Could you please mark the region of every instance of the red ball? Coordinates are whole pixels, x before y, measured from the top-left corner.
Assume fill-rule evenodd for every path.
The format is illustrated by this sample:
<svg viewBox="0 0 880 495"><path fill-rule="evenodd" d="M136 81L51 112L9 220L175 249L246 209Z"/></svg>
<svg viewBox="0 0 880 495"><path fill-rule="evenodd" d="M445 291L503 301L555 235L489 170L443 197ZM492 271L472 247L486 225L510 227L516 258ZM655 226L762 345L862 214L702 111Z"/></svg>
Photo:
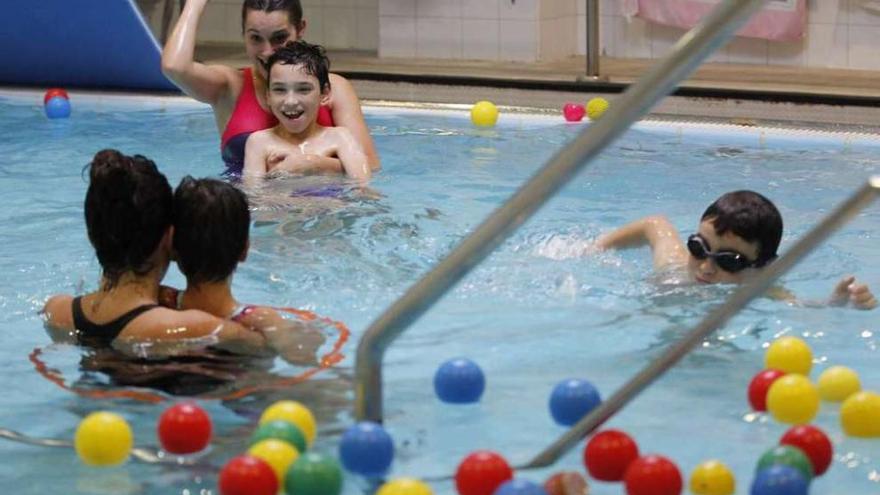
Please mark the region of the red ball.
<svg viewBox="0 0 880 495"><path fill-rule="evenodd" d="M70 99L67 93L64 89L58 88L49 88L44 95L44 106L52 97L61 97L65 99Z"/></svg>
<svg viewBox="0 0 880 495"><path fill-rule="evenodd" d="M556 473L546 480L544 484L544 489L548 495L586 495L590 492L587 482L580 473L571 471L562 471Z"/></svg>
<svg viewBox="0 0 880 495"><path fill-rule="evenodd" d="M787 373L773 369L768 369L760 372L754 376L749 385L748 390L748 397L750 405L754 410L763 412L767 411L766 401L767 393L773 382Z"/></svg>
<svg viewBox="0 0 880 495"><path fill-rule="evenodd" d="M584 463L589 474L594 478L601 481L621 481L629 465L639 457L638 447L635 441L625 433L620 431L611 429L600 432L591 438L587 444L583 455Z"/></svg>
<svg viewBox="0 0 880 495"><path fill-rule="evenodd" d="M682 476L677 466L671 461L663 456L649 455L637 459L627 468L624 479L627 495L680 495L683 487Z"/></svg>
<svg viewBox="0 0 880 495"><path fill-rule="evenodd" d="M212 424L209 416L202 408L193 403L181 403L172 406L165 410L158 420L158 436L163 449L173 454L190 454L203 450L210 441L212 432Z"/></svg>
<svg viewBox="0 0 880 495"><path fill-rule="evenodd" d="M793 446L802 450L807 456L812 464L815 475L819 476L825 473L829 467L831 463L833 455L833 447L831 442L825 433L821 430L811 425L798 425L790 429L784 434L780 440L780 444Z"/></svg>
<svg viewBox="0 0 880 495"><path fill-rule="evenodd" d="M563 108L563 114L566 120L570 122L578 122L582 120L585 115L586 110L584 106L574 103L566 103Z"/></svg>
<svg viewBox="0 0 880 495"><path fill-rule="evenodd" d="M221 470L218 480L219 491L221 495L276 495L279 490L279 483L276 475L272 468L265 460L249 455L243 455L231 459Z"/></svg>
<svg viewBox="0 0 880 495"><path fill-rule="evenodd" d="M466 456L458 466L455 476L456 487L460 495L492 495L496 488L504 482L513 478L513 471L505 459L497 453L489 451L477 451Z"/></svg>

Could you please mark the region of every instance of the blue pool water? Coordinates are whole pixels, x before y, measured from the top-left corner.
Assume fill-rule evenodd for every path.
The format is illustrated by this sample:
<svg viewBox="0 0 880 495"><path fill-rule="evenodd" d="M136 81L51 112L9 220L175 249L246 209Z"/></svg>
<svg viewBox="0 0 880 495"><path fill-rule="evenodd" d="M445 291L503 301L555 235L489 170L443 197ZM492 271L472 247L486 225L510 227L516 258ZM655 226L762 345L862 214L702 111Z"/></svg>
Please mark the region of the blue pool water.
<svg viewBox="0 0 880 495"><path fill-rule="evenodd" d="M397 447L392 476L442 476L452 472L462 457L474 449L497 449L513 463L523 463L563 433L546 409L551 389L565 377L586 377L607 396L728 295L730 288L663 287L651 279L647 249L580 257L575 253L597 234L644 215L665 212L685 236L695 229L702 210L724 191L745 188L761 191L777 203L786 220L782 251L871 175L880 173L880 140L867 136L645 123L628 132L392 346L385 360L386 425ZM297 386L236 401L203 401L215 422L217 440L198 468L137 463L100 471L81 465L70 449L29 446L0 440L0 476L8 493L149 494L216 493L216 467L243 450L259 409L279 398L294 398L314 408L321 427L316 449L335 454L339 432L351 423L353 357L356 341L370 323L582 127L546 117L506 115L495 130L473 130L464 112L367 109L367 118L383 161L383 170L372 182L373 193L334 200L281 196L259 200L249 259L239 270L233 287L242 301L308 309L346 323L353 330L341 365ZM50 345L37 312L49 294L94 289L99 272L82 223L83 167L98 149L112 147L153 158L175 185L185 174L217 176L221 171L216 130L207 107L145 99L110 101L81 97L69 121L49 121L41 115L40 94L0 97L0 189L3 193L0 304L2 382L0 425L36 437L71 438L80 417L99 408L121 412L133 425L138 446L156 446L155 421L164 406L131 401L87 399L71 394L38 375L27 356L34 349L71 384L81 378L78 348ZM685 476L703 459L720 458L737 473L738 493L747 493L757 459L787 428L770 419L751 414L745 397L748 380L762 368L763 347L779 335L800 335L812 345L816 359L813 376L834 363L856 368L866 389L880 390L878 313L835 308L807 309L759 299L609 423L634 435L644 453L659 453L677 461ZM805 300L826 298L839 276L852 272L880 289L880 204L861 214L784 278L785 286ZM855 440L843 436L836 405L825 403L816 422L833 438L837 454L830 472L814 482L812 493L848 495L880 493L880 441ZM487 374L487 391L478 405L448 407L433 397L431 378L440 362L460 354L478 361ZM582 470L580 446L561 459L558 468ZM623 493L621 486L591 482L594 495ZM277 362L271 374L288 377L302 371ZM349 477L344 491L359 494L364 483ZM433 483L436 493L453 494L451 482ZM520 473L541 482L551 470ZM169 282L180 286L182 278L174 271ZM280 182L274 188L303 186Z"/></svg>

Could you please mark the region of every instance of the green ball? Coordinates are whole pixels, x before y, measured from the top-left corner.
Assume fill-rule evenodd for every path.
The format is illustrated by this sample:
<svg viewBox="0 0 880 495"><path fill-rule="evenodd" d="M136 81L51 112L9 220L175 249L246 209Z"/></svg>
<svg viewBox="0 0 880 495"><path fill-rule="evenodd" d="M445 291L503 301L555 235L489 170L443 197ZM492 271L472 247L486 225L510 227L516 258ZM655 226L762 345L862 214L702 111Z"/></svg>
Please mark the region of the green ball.
<svg viewBox="0 0 880 495"><path fill-rule="evenodd" d="M342 488L342 471L336 460L328 456L312 452L308 452L300 456L288 470L284 486L286 493L300 495L339 495Z"/></svg>
<svg viewBox="0 0 880 495"><path fill-rule="evenodd" d="M765 452L758 461L757 472L775 465L786 465L794 468L801 472L807 481L813 480L814 472L811 462L801 449L788 445L782 445L773 448Z"/></svg>
<svg viewBox="0 0 880 495"><path fill-rule="evenodd" d="M295 447L300 454L305 452L307 448L307 442L304 434L297 426L289 422L281 420L273 420L259 426L252 434L250 444L253 445L263 440L270 439L277 439L285 442Z"/></svg>

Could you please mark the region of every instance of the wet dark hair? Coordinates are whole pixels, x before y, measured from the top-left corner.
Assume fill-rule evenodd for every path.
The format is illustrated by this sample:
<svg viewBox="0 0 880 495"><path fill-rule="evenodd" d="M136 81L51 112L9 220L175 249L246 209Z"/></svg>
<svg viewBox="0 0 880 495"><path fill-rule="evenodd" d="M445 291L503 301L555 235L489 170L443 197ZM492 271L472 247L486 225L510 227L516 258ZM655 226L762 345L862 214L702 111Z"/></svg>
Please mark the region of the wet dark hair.
<svg viewBox="0 0 880 495"><path fill-rule="evenodd" d="M730 232L749 242L757 242L759 249L757 262L759 266L767 263L777 256L777 250L781 240L783 229L783 223L781 215L773 203L765 197L753 191L741 190L724 194L708 207L701 217L701 221L711 220L718 236Z"/></svg>
<svg viewBox="0 0 880 495"><path fill-rule="evenodd" d="M173 245L177 255L177 265L190 284L224 281L233 273L247 244L249 234L250 216L247 199L244 193L228 183L213 179L195 179L187 175L181 181L174 193L174 228Z"/></svg>
<svg viewBox="0 0 880 495"><path fill-rule="evenodd" d="M108 288L113 288L124 273L133 272L141 277L154 268L150 260L172 220L172 190L165 176L159 172L154 162L140 155L127 156L112 148L97 152L89 166L89 184L84 203L84 212L89 240L94 248Z"/></svg>
<svg viewBox="0 0 880 495"><path fill-rule="evenodd" d="M242 31L244 31L244 27L248 11L262 11L268 13L281 10L287 11L289 23L298 31L302 28L303 9L299 0L244 0L242 7Z"/></svg>
<svg viewBox="0 0 880 495"><path fill-rule="evenodd" d="M329 67L330 63L322 46L305 42L301 40L288 42L277 50L269 58L266 63L267 73L271 74L271 68L278 63L286 65L302 65L306 73L317 78L322 92L327 91L330 87L329 76Z"/></svg>

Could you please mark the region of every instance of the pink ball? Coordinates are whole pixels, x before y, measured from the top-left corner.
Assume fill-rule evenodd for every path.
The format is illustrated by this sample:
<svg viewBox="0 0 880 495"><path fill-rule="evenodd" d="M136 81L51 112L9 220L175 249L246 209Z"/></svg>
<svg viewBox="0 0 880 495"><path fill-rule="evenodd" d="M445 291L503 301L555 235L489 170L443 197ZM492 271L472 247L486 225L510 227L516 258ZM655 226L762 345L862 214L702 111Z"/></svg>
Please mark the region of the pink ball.
<svg viewBox="0 0 880 495"><path fill-rule="evenodd" d="M584 106L574 103L566 103L563 109L563 113L566 121L571 122L578 122L582 120L585 115L586 110Z"/></svg>

